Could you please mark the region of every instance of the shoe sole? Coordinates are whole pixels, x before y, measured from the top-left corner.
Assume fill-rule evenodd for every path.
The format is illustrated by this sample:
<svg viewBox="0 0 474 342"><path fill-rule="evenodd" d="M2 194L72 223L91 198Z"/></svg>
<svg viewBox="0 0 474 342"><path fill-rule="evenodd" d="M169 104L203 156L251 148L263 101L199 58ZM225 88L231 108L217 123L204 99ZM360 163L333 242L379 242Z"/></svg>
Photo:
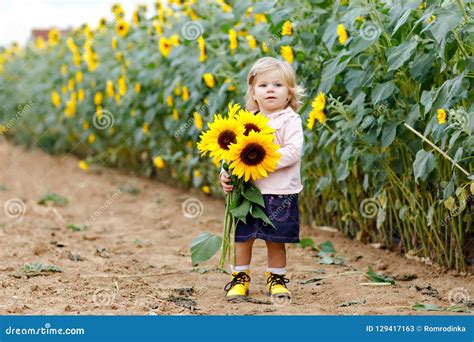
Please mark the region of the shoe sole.
<svg viewBox="0 0 474 342"><path fill-rule="evenodd" d="M246 301L248 296L249 296L249 290L247 290L246 295L240 295L226 296L227 301L232 302L239 302Z"/></svg>

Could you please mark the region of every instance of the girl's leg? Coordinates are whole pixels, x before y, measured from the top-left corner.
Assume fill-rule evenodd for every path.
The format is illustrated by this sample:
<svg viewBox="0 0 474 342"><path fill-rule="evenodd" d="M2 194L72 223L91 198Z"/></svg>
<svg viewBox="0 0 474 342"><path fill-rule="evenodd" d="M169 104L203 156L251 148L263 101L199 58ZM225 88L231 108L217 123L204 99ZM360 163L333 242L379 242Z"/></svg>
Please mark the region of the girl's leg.
<svg viewBox="0 0 474 342"><path fill-rule="evenodd" d="M252 254L252 249L255 238L254 238L244 242L237 242L235 243L236 255L236 267L241 266L245 266L250 265Z"/></svg>
<svg viewBox="0 0 474 342"><path fill-rule="evenodd" d="M286 266L286 252L285 243L278 243L270 241L266 241L267 248L268 254L268 267L271 268L285 268Z"/></svg>

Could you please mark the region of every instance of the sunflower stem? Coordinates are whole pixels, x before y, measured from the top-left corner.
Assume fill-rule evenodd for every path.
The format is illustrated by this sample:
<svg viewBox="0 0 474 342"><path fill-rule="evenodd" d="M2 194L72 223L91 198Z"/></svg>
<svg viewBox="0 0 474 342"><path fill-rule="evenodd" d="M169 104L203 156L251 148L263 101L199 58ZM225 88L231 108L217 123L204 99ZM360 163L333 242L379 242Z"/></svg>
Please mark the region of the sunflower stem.
<svg viewBox="0 0 474 342"><path fill-rule="evenodd" d="M229 219L231 217L230 210L230 194L226 194L225 203L225 217L223 233L221 251L221 253L219 261L219 266L222 270L223 269L225 265L227 251L228 249L228 243Z"/></svg>

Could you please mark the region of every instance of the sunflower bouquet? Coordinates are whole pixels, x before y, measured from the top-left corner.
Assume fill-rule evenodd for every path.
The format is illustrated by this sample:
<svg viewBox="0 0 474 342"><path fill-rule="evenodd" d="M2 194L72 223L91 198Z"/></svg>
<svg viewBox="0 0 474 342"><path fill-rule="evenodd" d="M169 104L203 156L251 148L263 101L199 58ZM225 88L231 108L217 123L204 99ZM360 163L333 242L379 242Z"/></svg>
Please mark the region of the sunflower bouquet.
<svg viewBox="0 0 474 342"><path fill-rule="evenodd" d="M235 231L238 221L246 222L247 215L260 219L269 225L275 227L265 213L263 196L253 182L266 177L275 170L281 155L277 151L280 146L274 143L274 129L268 125L268 119L264 115L252 113L245 109L241 109L239 104L229 103L228 108L228 115L225 117L220 114L214 115L214 121L208 124L209 129L201 134L198 148L204 157L207 153L217 162L222 163L223 169L229 173L234 190L226 194L225 205L225 216L223 236L221 243L221 253L219 263L219 267L223 268L227 259L235 265ZM204 255L198 248L208 248L210 244L202 237L190 246L194 255ZM217 250L210 253L204 253L210 258ZM209 233L208 239L213 238Z"/></svg>

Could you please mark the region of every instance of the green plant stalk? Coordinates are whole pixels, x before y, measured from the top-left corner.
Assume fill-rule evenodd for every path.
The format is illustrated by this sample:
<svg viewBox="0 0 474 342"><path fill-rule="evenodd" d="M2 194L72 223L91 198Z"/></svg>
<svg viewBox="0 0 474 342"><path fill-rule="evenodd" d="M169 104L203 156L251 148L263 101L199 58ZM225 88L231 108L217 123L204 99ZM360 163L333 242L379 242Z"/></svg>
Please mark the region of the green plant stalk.
<svg viewBox="0 0 474 342"><path fill-rule="evenodd" d="M469 177L470 175L468 172L457 163L448 155L433 143L423 135L417 131L412 127L406 123L404 123L405 127L406 127L418 136L424 141L427 143L437 151L444 157L447 159L467 176Z"/></svg>
<svg viewBox="0 0 474 342"><path fill-rule="evenodd" d="M225 203L225 214L224 227L222 240L221 253L219 261L219 268L223 269L225 265L225 262L228 249L228 244L229 226L231 217L230 208L230 194L226 194Z"/></svg>

